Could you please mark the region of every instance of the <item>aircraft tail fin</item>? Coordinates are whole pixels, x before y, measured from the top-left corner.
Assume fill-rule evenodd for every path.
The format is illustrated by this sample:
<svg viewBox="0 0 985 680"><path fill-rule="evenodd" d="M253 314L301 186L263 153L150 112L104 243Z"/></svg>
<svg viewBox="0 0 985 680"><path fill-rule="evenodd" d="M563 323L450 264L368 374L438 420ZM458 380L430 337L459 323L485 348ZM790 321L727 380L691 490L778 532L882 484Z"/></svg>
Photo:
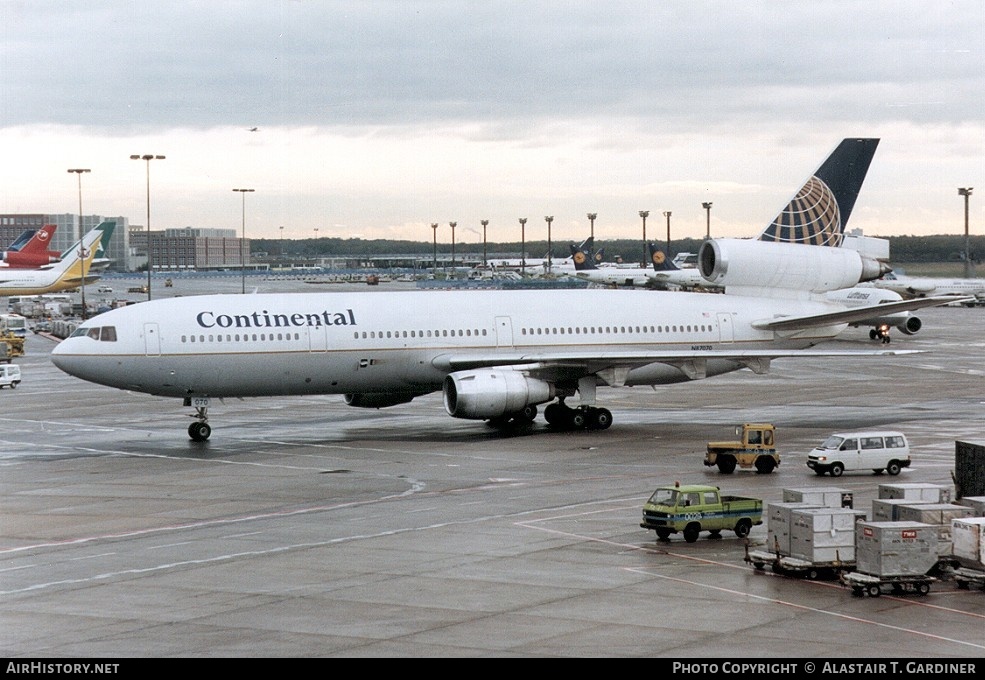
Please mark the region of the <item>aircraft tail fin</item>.
<svg viewBox="0 0 985 680"><path fill-rule="evenodd" d="M844 231L879 141L877 138L849 138L842 141L819 168L805 183L796 195L759 236L760 241L779 242L840 247L844 238Z"/></svg>
<svg viewBox="0 0 985 680"><path fill-rule="evenodd" d="M29 229L24 231L7 247L6 251L18 252L35 236L38 230L33 230Z"/></svg>
<svg viewBox="0 0 985 680"><path fill-rule="evenodd" d="M674 271L679 269L667 255L663 248L650 241L648 246L651 262L655 271L659 272L666 271Z"/></svg>
<svg viewBox="0 0 985 680"><path fill-rule="evenodd" d="M50 265L50 269L62 272L81 281L87 276L90 266L103 240L109 241L116 224L114 220L102 223L84 235L82 239L65 251L61 258L55 263Z"/></svg>
<svg viewBox="0 0 985 680"><path fill-rule="evenodd" d="M574 266L576 271L580 271L596 269L595 258L592 252L594 241L593 237L590 237L577 246L571 243L570 249Z"/></svg>
<svg viewBox="0 0 985 680"><path fill-rule="evenodd" d="M43 254L47 252L52 240L57 225L51 224L47 224L35 232L34 235L18 250L22 254ZM56 257L60 254L55 254Z"/></svg>

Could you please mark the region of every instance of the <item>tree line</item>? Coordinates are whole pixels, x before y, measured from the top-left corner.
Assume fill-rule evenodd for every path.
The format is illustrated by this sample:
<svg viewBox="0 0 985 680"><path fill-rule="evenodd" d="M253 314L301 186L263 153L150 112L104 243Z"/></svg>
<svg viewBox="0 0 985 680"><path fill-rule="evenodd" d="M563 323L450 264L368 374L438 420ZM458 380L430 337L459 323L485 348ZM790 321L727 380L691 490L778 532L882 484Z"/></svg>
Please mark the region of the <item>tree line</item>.
<svg viewBox="0 0 985 680"><path fill-rule="evenodd" d="M324 237L315 239L251 239L251 253L265 253L274 258L309 258L401 255L412 256L426 256L435 252L445 257L452 252L452 244L421 241ZM965 240L964 235L932 235L928 236L885 236L890 243L891 261L896 262L964 262ZM604 240L596 239L596 249L604 249L604 261L614 261L619 256L626 262L641 261L644 257L642 240L622 239ZM488 257L520 257L521 241L507 242L487 242L484 249ZM454 252L460 258L482 258L484 250L483 242L455 243ZM687 238L670 241L670 256L683 252L697 253L703 240ZM969 236L970 259L979 264L985 256L985 236ZM527 240L523 245L529 258L546 257L548 248L547 240ZM570 242L553 240L551 244L551 258L564 259L570 255ZM651 239L666 248L666 241Z"/></svg>

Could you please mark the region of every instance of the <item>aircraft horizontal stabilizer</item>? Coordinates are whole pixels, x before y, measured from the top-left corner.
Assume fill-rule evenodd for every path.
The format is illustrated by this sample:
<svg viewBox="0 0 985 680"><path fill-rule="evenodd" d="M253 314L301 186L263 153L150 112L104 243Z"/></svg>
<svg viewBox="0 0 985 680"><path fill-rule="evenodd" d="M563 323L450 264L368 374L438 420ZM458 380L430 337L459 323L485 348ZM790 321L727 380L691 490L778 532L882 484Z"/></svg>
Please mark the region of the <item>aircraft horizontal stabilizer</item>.
<svg viewBox="0 0 985 680"><path fill-rule="evenodd" d="M936 306L967 300L973 298L956 298L952 296L937 296L875 305L816 315L793 317L779 317L772 319L755 322L751 325L756 329L778 331L794 331L838 324L860 322L878 316Z"/></svg>

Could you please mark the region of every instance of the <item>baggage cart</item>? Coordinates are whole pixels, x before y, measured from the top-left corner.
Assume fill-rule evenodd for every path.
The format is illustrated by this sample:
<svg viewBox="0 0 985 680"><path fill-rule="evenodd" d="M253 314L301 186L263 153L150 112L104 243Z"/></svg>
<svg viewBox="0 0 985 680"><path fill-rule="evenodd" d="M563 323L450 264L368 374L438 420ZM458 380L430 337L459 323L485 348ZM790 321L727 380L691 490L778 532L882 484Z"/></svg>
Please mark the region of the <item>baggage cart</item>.
<svg viewBox="0 0 985 680"><path fill-rule="evenodd" d="M841 574L840 579L843 584L851 588L854 596L859 597L879 597L882 593L884 588L888 587L893 594L916 593L920 595L925 595L929 593L931 585L937 578L924 575L879 576L855 571Z"/></svg>

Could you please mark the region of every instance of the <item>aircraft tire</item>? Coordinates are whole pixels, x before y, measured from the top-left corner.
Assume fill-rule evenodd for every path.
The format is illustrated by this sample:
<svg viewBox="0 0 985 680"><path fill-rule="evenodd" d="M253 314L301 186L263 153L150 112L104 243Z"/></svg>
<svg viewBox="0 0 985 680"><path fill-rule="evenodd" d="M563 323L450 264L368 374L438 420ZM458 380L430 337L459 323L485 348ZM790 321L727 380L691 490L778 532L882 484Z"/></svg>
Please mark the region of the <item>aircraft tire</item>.
<svg viewBox="0 0 985 680"><path fill-rule="evenodd" d="M589 410L589 429L600 430L608 429L612 423L612 414L608 409L602 408L593 408Z"/></svg>
<svg viewBox="0 0 985 680"><path fill-rule="evenodd" d="M205 441L211 436L211 428L207 423L201 422L196 422L189 425L188 432L190 437L193 441L200 442Z"/></svg>

